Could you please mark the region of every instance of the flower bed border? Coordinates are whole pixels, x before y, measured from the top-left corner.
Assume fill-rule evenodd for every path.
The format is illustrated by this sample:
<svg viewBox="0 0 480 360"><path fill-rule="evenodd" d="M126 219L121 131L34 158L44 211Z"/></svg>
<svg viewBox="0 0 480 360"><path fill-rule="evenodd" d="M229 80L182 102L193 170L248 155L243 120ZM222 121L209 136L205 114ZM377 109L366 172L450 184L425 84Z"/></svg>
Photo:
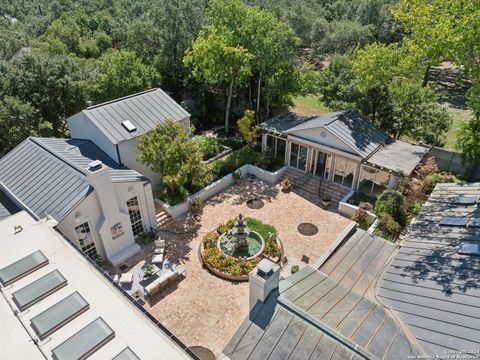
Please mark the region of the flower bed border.
<svg viewBox="0 0 480 360"><path fill-rule="evenodd" d="M215 269L203 260L202 251L204 247L204 241L202 240L198 249L199 260L202 266L206 267L208 271L209 271L214 275L222 279L235 282L245 282L249 280L249 274L236 276L225 273ZM278 260L274 260L269 257L265 255L261 255L265 258L277 264L279 263L284 256L284 251L283 244L277 236L276 240L280 251L280 255Z"/></svg>

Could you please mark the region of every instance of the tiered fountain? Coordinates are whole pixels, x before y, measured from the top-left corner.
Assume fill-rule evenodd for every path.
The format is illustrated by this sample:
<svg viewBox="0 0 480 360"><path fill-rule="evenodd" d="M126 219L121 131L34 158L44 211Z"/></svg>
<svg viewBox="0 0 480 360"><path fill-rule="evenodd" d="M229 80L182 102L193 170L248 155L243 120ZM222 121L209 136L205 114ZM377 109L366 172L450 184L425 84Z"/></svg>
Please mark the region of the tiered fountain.
<svg viewBox="0 0 480 360"><path fill-rule="evenodd" d="M258 256L262 254L264 247L264 240L261 235L254 231L251 231L246 224L245 219L241 213L236 219L233 229L221 235L218 241L218 248L225 254L231 256L236 257L245 261Z"/></svg>

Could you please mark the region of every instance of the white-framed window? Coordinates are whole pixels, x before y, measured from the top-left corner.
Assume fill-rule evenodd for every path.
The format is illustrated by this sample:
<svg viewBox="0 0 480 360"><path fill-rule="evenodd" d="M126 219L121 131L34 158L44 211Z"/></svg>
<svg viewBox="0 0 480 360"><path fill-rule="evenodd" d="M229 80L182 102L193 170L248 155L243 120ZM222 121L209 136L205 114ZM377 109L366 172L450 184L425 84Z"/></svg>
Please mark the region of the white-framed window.
<svg viewBox="0 0 480 360"><path fill-rule="evenodd" d="M353 183L358 164L354 161L341 156L336 155L335 158L335 165L333 181L341 185L351 188L353 185Z"/></svg>
<svg viewBox="0 0 480 360"><path fill-rule="evenodd" d="M129 213L132 230L135 237L144 232L144 230L141 212L139 204L138 197L137 198L136 196L127 201L128 214Z"/></svg>
<svg viewBox="0 0 480 360"><path fill-rule="evenodd" d="M80 245L81 250L89 257L93 260L96 260L98 253L95 244L93 236L91 232L90 227L88 222L85 222L75 227L75 232L77 240Z"/></svg>
<svg viewBox="0 0 480 360"><path fill-rule="evenodd" d="M282 161L283 162L285 161L286 145L286 139L270 135L266 135L266 150L271 151L274 153L275 157Z"/></svg>

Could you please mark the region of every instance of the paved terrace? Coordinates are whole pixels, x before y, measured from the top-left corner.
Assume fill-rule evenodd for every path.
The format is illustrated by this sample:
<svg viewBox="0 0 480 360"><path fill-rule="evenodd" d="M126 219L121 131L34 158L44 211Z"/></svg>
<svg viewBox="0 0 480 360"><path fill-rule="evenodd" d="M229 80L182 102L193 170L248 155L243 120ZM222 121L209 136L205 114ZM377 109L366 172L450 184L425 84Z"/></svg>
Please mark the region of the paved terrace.
<svg viewBox="0 0 480 360"><path fill-rule="evenodd" d="M253 216L276 227L285 249L285 256L300 258L304 255L309 256L311 264L324 252L350 221L335 213L324 210L293 193L282 193L279 186L270 186L258 180L252 183L246 182L242 185L234 186L209 200L205 206L202 215L195 221L190 215L180 220L169 224L165 230L161 231L161 236L166 239L167 245L166 250L167 258L184 266L188 273L184 280L168 288L156 297L150 306L146 305L147 309L169 329L189 346L201 345L210 349L218 356L244 319L248 312L248 283L233 283L217 278L201 267L198 256L198 249L204 234L215 229L219 224L241 213L247 216ZM297 225L302 222L311 222L320 228L318 234L310 237L297 233ZM262 199L266 205L261 209L255 210L247 207L245 202L253 197Z"/></svg>

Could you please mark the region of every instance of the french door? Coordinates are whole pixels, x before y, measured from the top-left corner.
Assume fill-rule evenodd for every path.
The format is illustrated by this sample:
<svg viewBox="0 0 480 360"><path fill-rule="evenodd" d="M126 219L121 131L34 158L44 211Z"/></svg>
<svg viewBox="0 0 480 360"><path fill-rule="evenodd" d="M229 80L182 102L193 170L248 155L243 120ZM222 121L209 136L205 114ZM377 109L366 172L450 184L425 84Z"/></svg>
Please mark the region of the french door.
<svg viewBox="0 0 480 360"><path fill-rule="evenodd" d="M295 143L291 143L291 148L289 165L303 171L306 171L308 154L308 148L299 144Z"/></svg>
<svg viewBox="0 0 480 360"><path fill-rule="evenodd" d="M325 179L329 178L332 160L332 155L322 152L318 150L313 150L310 172L314 175L318 176Z"/></svg>

